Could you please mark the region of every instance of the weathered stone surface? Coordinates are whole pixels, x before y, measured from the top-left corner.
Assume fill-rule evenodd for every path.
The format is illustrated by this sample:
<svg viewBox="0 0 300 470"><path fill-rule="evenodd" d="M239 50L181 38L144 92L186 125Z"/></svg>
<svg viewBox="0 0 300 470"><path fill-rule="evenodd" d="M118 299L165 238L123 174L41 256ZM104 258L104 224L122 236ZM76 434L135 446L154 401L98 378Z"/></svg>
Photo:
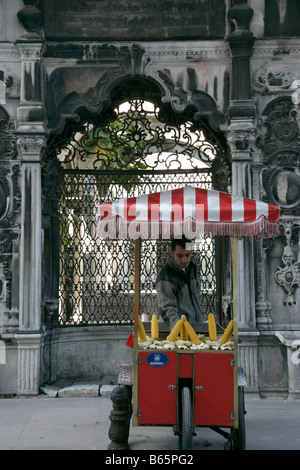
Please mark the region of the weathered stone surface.
<svg viewBox="0 0 300 470"><path fill-rule="evenodd" d="M73 385L66 387L63 388L58 391L58 397L95 397L99 395L99 384L73 384Z"/></svg>
<svg viewBox="0 0 300 470"><path fill-rule="evenodd" d="M156 0L155 2L125 1L118 3L106 1L102 2L101 10L95 6L97 2L90 0L83 2L76 2L68 0L52 0L44 3L45 12L44 19L46 38L55 38L74 39L79 37L84 39L111 40L163 39L194 38L217 36L223 36L225 31L225 1L214 2L210 0L200 2L164 0Z"/></svg>
<svg viewBox="0 0 300 470"><path fill-rule="evenodd" d="M40 388L41 392L45 393L48 397L54 398L57 397L58 393L60 389L61 388L53 386L47 385L44 386Z"/></svg>
<svg viewBox="0 0 300 470"><path fill-rule="evenodd" d="M117 385L102 385L100 388L99 394L104 397L106 397L110 398L113 390L116 386Z"/></svg>

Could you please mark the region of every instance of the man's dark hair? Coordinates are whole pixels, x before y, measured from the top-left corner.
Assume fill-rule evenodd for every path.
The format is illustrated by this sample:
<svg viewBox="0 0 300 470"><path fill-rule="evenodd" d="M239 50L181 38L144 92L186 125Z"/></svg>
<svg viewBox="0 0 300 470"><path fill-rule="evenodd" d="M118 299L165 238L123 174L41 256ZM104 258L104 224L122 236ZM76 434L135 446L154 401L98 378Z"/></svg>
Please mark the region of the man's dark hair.
<svg viewBox="0 0 300 470"><path fill-rule="evenodd" d="M186 247L186 244L188 244L192 243L191 240L187 239L183 234L182 238L173 238L171 242L171 250L174 252L176 248L177 245L184 249L190 249Z"/></svg>

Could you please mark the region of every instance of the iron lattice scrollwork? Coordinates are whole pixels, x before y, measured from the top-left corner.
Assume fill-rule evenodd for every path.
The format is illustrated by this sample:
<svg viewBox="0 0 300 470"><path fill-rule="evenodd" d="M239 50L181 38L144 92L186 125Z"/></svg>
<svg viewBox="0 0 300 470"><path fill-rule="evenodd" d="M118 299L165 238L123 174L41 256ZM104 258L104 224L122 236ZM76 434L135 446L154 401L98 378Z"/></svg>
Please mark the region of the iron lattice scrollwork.
<svg viewBox="0 0 300 470"><path fill-rule="evenodd" d="M95 223L99 204L113 199L129 197L177 188L188 184L209 189L213 186L212 169L214 165L222 169L223 181L225 173L228 185L230 173L223 149L211 134L208 140L207 129L198 127L192 122L171 123L162 120L160 109L151 103L135 99L120 105L106 123L85 122L75 129L71 138L61 143L56 142L56 154L62 169L59 206L60 232L60 298L59 321L62 325L117 324L131 324L133 320L134 294L134 242L129 240L104 241L95 234ZM169 255L169 241L142 240L141 292L141 311L157 313L155 284L158 271ZM215 240L203 239L201 251L195 254L202 285L203 302L207 311L216 311Z"/></svg>

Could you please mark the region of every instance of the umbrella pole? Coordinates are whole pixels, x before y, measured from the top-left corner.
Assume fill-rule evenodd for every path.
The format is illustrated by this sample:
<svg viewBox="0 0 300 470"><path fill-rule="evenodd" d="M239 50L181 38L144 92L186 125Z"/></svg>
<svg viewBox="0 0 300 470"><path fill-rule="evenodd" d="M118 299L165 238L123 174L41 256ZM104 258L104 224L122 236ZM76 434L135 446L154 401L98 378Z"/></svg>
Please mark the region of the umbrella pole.
<svg viewBox="0 0 300 470"><path fill-rule="evenodd" d="M132 420L133 426L137 426L137 414L136 414L138 407L138 318L140 311L140 278L141 256L141 239L140 237L135 240L135 260L134 264L135 268L134 296L134 346L133 369L134 373L133 396L133 413Z"/></svg>
<svg viewBox="0 0 300 470"><path fill-rule="evenodd" d="M236 418L234 422L234 427L237 428L238 426L238 241L237 237L232 237L232 253L233 275L233 327L234 349L234 409Z"/></svg>
<svg viewBox="0 0 300 470"><path fill-rule="evenodd" d="M141 238L139 238L135 240L135 281L134 285L135 289L134 296L134 325L136 329L138 325L138 316L140 312L140 281L141 259Z"/></svg>

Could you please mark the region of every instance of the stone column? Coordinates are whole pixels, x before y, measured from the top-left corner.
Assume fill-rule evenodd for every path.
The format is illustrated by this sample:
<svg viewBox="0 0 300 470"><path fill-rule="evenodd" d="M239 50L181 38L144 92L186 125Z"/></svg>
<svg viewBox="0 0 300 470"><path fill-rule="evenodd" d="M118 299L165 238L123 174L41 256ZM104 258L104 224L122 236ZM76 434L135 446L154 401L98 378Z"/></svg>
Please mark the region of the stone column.
<svg viewBox="0 0 300 470"><path fill-rule="evenodd" d="M258 370L257 363L258 365L257 352L257 341L259 336L259 332L254 330L248 330L239 332L239 366L243 368L246 378L246 391L249 393L258 393Z"/></svg>
<svg viewBox="0 0 300 470"><path fill-rule="evenodd" d="M19 326L21 331L27 330L34 331L40 330L41 324L41 297L42 235L41 212L41 171L40 156L41 148L44 144L44 139L40 136L20 136L18 140L19 151L22 156L22 181L21 232L20 265L20 303Z"/></svg>
<svg viewBox="0 0 300 470"><path fill-rule="evenodd" d="M251 152L255 138L255 129L253 121L255 114L255 107L251 99L250 60L254 38L248 27L254 11L247 5L247 1L236 0L233 7L229 11L229 16L235 27L233 32L229 35L228 42L231 54L231 98L228 110L228 115L230 122L227 133L227 137L232 157L232 194L244 197L252 197L251 179L251 167L252 157ZM239 302L239 328L255 328L254 288L253 253L252 243L240 241L238 246L239 254L239 275L238 280Z"/></svg>
<svg viewBox="0 0 300 470"><path fill-rule="evenodd" d="M18 17L28 31L17 42L21 58L21 79L20 102L17 112L18 126L17 133L19 154L22 166L22 193L21 216L19 313L19 330L16 336L18 347L18 395L36 394L39 392L40 370L40 349L42 340L41 319L42 250L41 184L41 153L45 144L44 115L41 99L40 65L42 41L33 29L32 19L36 19L36 9L28 1L25 7L19 12Z"/></svg>
<svg viewBox="0 0 300 470"><path fill-rule="evenodd" d="M40 352L40 346L42 337L41 326L41 294L42 272L42 234L41 211L41 170L40 155L44 142L43 136L31 135L19 135L18 145L22 160L22 190L21 223L20 264L19 319L19 331L16 335L18 346L18 394L37 394L39 390Z"/></svg>
<svg viewBox="0 0 300 470"><path fill-rule="evenodd" d="M267 253L269 249L273 244L273 240L267 239L269 240L257 240L255 243L255 257L254 257L256 265L256 302L255 306L256 310L256 327L260 330L270 330L272 327L272 321L270 314L271 304L267 296L267 276L266 263ZM253 180L253 195L254 199L261 199L260 175L262 166L260 161L261 153L260 151L254 151L253 156L252 172Z"/></svg>
<svg viewBox="0 0 300 470"><path fill-rule="evenodd" d="M33 332L23 334L19 333L16 336L18 347L18 377L17 381L18 393L20 395L33 395L38 394L40 383L40 356L41 336L40 332L35 334Z"/></svg>
<svg viewBox="0 0 300 470"><path fill-rule="evenodd" d="M228 44L231 55L231 98L227 113L230 122L227 132L227 137L232 157L232 194L243 197L253 197L251 184L252 180L251 170L252 158L252 152L255 140L255 131L254 120L256 109L251 97L250 59L255 38L248 28L254 11L248 5L246 0L235 0L229 11L229 17L234 26L234 31L228 36ZM258 391L257 370L257 342L255 312L255 289L253 255L253 242L240 240L238 244L238 267L239 271L238 282L238 310L239 314L238 325L242 340L239 346L239 365L244 368L247 382L246 390L253 392Z"/></svg>

